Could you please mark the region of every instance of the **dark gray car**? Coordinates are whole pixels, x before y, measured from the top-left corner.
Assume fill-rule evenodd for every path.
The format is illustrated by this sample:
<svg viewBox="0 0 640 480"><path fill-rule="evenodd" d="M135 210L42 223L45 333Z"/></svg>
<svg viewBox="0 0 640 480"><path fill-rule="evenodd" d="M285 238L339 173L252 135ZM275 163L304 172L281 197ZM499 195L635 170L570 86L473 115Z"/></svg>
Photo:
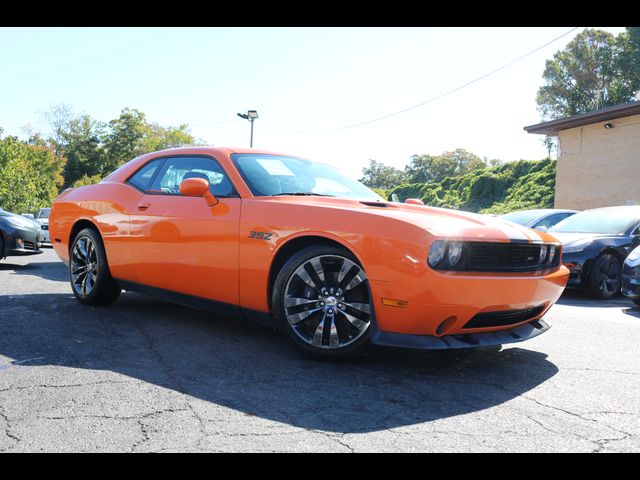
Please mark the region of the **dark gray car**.
<svg viewBox="0 0 640 480"><path fill-rule="evenodd" d="M39 235L40 229L38 225L33 221L18 215L6 211L0 208L0 259L12 256L32 255L42 253L39 247Z"/></svg>

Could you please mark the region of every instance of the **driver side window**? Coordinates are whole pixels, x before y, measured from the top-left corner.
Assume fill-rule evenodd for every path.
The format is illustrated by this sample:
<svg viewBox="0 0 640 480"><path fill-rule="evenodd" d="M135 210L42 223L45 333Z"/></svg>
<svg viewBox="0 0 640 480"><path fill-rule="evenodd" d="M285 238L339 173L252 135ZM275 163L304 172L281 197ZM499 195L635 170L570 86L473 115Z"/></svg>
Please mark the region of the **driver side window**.
<svg viewBox="0 0 640 480"><path fill-rule="evenodd" d="M238 196L234 188L223 169L214 159L207 157L172 157L166 159L163 166L150 187L151 193L160 193L172 195L180 195L180 183L184 180L190 178L202 178L206 180L210 183L210 191L214 196L219 197Z"/></svg>

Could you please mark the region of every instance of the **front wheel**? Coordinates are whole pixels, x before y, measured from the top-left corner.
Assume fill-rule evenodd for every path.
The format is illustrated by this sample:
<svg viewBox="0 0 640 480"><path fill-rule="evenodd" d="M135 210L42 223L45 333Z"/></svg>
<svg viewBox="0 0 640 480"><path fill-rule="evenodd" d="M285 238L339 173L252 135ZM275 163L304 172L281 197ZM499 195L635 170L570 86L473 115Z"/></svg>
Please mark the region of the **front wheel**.
<svg viewBox="0 0 640 480"><path fill-rule="evenodd" d="M317 357L331 359L351 357L361 354L371 343L373 308L368 279L362 267L351 253L341 248L322 246L310 246L296 253L283 266L276 279L272 296L273 313L279 325L299 348Z"/></svg>
<svg viewBox="0 0 640 480"><path fill-rule="evenodd" d="M621 275L621 264L617 257L611 254L606 253L599 256L595 261L589 275L587 287L588 292L593 298L607 300L611 299L620 292L622 280Z"/></svg>
<svg viewBox="0 0 640 480"><path fill-rule="evenodd" d="M110 274L104 247L101 237L95 230L87 228L79 232L76 236L70 250L69 272L72 289L75 296L80 302L89 305L106 305L112 303L119 297L121 290Z"/></svg>

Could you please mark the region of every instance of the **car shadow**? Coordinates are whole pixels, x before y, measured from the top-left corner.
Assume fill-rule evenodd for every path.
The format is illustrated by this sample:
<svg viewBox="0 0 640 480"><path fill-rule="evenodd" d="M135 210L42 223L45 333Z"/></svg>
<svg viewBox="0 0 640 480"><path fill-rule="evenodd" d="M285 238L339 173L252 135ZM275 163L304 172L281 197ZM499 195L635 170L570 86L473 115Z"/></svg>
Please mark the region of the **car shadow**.
<svg viewBox="0 0 640 480"><path fill-rule="evenodd" d="M623 313L637 318L640 318L640 305L631 304L634 306L625 309L624 308Z"/></svg>
<svg viewBox="0 0 640 480"><path fill-rule="evenodd" d="M2 262L0 264L0 271L9 271L13 270L15 275L28 275L54 281L68 281L68 272L65 264L59 261L52 262L34 262L25 264L25 265Z"/></svg>
<svg viewBox="0 0 640 480"><path fill-rule="evenodd" d="M0 296L0 354L15 360L31 359L27 365L49 365L115 372L255 416L303 428L346 433L369 432L422 423L484 410L517 398L554 376L559 371L545 354L520 347L458 351L412 351L377 348L357 360L328 363L310 359L289 344L286 339L270 330L252 323L228 318L214 318L211 314L125 292L113 306L98 308L81 305L69 294Z"/></svg>

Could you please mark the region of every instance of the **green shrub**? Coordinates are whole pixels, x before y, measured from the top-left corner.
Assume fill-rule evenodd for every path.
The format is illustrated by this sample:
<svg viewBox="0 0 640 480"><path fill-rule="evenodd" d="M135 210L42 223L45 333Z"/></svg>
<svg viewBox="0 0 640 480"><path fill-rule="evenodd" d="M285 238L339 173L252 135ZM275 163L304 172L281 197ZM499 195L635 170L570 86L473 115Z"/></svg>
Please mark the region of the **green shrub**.
<svg viewBox="0 0 640 480"><path fill-rule="evenodd" d="M505 163L498 166L476 170L458 177L448 177L438 183L426 184L404 184L386 192L386 197L390 198L395 192L401 201L409 198L420 198L425 204L437 207L458 209L473 212L498 214L516 210L536 208L552 208L554 200L556 161L551 159L535 161L523 160Z"/></svg>

